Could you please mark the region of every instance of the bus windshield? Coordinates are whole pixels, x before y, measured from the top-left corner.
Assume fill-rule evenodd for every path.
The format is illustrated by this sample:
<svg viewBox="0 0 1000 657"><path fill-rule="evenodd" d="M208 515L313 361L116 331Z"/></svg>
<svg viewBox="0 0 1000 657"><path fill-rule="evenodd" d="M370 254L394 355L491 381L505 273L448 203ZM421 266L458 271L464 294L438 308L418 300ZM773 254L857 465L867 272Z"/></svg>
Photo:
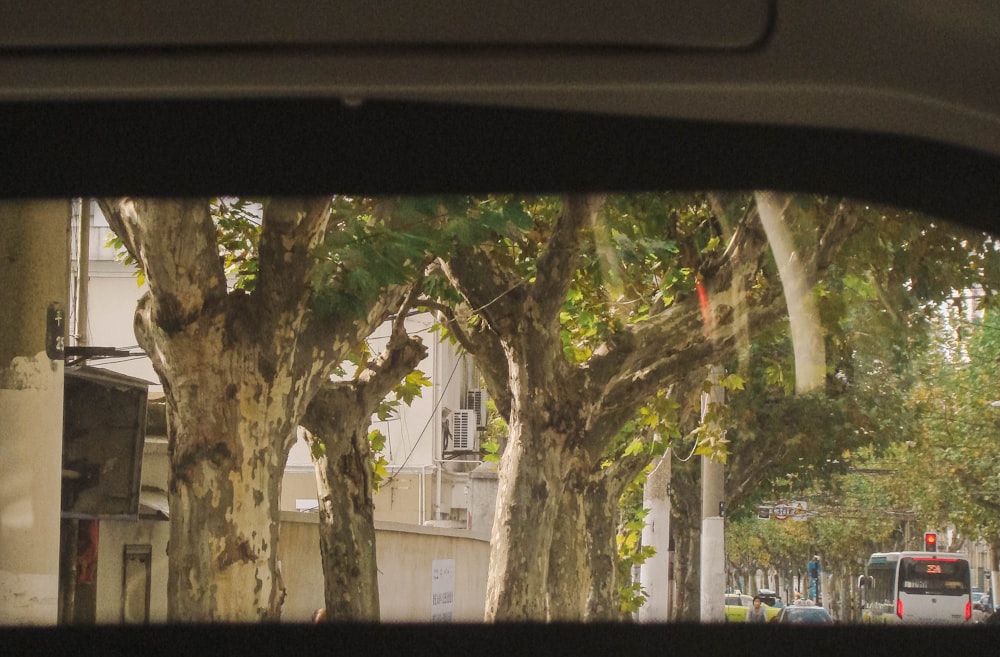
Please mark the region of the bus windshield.
<svg viewBox="0 0 1000 657"><path fill-rule="evenodd" d="M964 561L951 559L919 558L902 558L899 569L899 591L912 594L967 596L970 590L968 565Z"/></svg>

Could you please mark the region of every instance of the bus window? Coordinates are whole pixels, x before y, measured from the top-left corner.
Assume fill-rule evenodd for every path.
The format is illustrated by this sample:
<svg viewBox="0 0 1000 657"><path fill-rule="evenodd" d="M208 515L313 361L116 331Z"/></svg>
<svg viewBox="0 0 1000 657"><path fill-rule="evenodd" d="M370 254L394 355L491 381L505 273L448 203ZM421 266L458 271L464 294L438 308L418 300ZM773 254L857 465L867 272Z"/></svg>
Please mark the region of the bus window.
<svg viewBox="0 0 1000 657"><path fill-rule="evenodd" d="M903 558L900 564L900 591L910 594L943 595L961 596L969 594L968 566L963 562L958 561L916 558Z"/></svg>
<svg viewBox="0 0 1000 657"><path fill-rule="evenodd" d="M871 576L872 584L867 593L867 599L869 602L883 605L892 605L895 600L894 583L895 577L894 564L890 564L889 567L875 568L871 569Z"/></svg>

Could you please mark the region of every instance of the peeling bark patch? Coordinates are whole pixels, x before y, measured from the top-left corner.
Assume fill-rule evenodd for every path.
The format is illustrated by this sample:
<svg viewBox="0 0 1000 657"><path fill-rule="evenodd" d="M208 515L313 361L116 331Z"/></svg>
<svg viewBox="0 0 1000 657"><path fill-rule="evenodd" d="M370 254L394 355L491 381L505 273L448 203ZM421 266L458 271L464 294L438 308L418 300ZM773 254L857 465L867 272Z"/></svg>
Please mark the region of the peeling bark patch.
<svg viewBox="0 0 1000 657"><path fill-rule="evenodd" d="M718 326L726 326L732 323L735 318L735 312L732 306L725 304L720 304L716 310L716 322Z"/></svg>
<svg viewBox="0 0 1000 657"><path fill-rule="evenodd" d="M258 490L254 490L253 495L254 501L256 506L260 506L264 500L264 495L262 491Z"/></svg>
<svg viewBox="0 0 1000 657"><path fill-rule="evenodd" d="M219 556L219 570L225 570L227 566L236 563L250 563L258 561L258 555L247 539L238 537L231 537L226 540L226 548Z"/></svg>
<svg viewBox="0 0 1000 657"><path fill-rule="evenodd" d="M161 329L169 336L180 332L191 319L184 311L184 306L175 295L164 294L157 297L157 310L155 319L157 326Z"/></svg>
<svg viewBox="0 0 1000 657"><path fill-rule="evenodd" d="M238 386L232 382L226 387L225 392L225 398L230 401L234 401L236 398L238 390Z"/></svg>
<svg viewBox="0 0 1000 657"><path fill-rule="evenodd" d="M269 359L265 358L261 358L258 366L260 374L266 381L271 382L276 378L277 370L274 363Z"/></svg>
<svg viewBox="0 0 1000 657"><path fill-rule="evenodd" d="M224 443L216 443L210 454L210 461L216 466L221 468L231 460L232 454L228 446Z"/></svg>
<svg viewBox="0 0 1000 657"><path fill-rule="evenodd" d="M540 482L532 487L532 498L539 502L545 502L548 497L548 493L547 486L544 482Z"/></svg>

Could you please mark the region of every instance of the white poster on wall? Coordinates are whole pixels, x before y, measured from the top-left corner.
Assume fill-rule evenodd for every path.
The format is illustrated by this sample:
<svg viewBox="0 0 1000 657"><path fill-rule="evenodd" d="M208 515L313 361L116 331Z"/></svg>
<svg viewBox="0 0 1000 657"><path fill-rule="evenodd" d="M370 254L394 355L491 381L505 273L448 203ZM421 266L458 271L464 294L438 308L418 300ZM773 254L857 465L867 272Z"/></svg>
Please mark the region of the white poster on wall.
<svg viewBox="0 0 1000 657"><path fill-rule="evenodd" d="M432 560L432 574L431 591L432 595L431 606L431 621L451 621L453 616L454 604L455 572L455 559Z"/></svg>

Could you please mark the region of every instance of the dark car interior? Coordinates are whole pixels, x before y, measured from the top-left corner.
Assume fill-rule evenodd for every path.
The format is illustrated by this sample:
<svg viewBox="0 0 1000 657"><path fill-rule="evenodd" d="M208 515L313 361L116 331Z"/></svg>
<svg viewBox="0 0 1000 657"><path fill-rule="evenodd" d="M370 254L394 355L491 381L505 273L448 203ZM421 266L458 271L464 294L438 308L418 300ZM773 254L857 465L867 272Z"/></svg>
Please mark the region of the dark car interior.
<svg viewBox="0 0 1000 657"><path fill-rule="evenodd" d="M13 198L136 195L379 193L684 189L770 189L842 194L916 209L1000 231L1000 9L987 2L848 2L829 9L827 3L756 0L730 9L723 2L694 2L637 3L659 18L637 22L624 10L600 13L595 2L577 11L562 2L556 15L573 20L533 23L539 31L518 31L520 18L535 11L533 3L506 3L487 31L474 11L435 21L425 30L379 31L383 23L354 2L326 21L356 19L338 42L318 28L295 37L298 23L278 19L272 31L247 29L277 15L257 2L233 23L233 37L200 28L181 40L197 3L183 2L173 18L143 2L130 3L167 22L160 40L127 28L128 11L110 22L58 2L37 3L37 15L4 6L0 14L0 197ZM413 651L430 655L717 655L789 651L788 633L768 625L381 625L0 627L2 652L11 655L280 655L335 654L395 655ZM938 629L837 626L795 629L800 650L811 655L934 655L992 650L1000 636L995 626ZM788 82L787 91L819 89L824 79L843 92L776 110L784 96L764 88ZM771 69L772 59L804 52L822 57L809 80L801 60ZM390 9L415 22L432 3L392 2ZM819 18L825 8L831 13L813 36L795 31ZM205 15L211 25L237 4L228 1ZM255 87L240 63L246 70L267 62ZM668 100L691 85L690 103ZM836 97L842 102L823 116L817 110ZM759 74L760 95L753 104L753 76ZM886 95L862 91L885 83ZM655 30L673 16L675 30ZM561 25L554 38L541 25ZM405 84L408 57L414 82Z"/></svg>

